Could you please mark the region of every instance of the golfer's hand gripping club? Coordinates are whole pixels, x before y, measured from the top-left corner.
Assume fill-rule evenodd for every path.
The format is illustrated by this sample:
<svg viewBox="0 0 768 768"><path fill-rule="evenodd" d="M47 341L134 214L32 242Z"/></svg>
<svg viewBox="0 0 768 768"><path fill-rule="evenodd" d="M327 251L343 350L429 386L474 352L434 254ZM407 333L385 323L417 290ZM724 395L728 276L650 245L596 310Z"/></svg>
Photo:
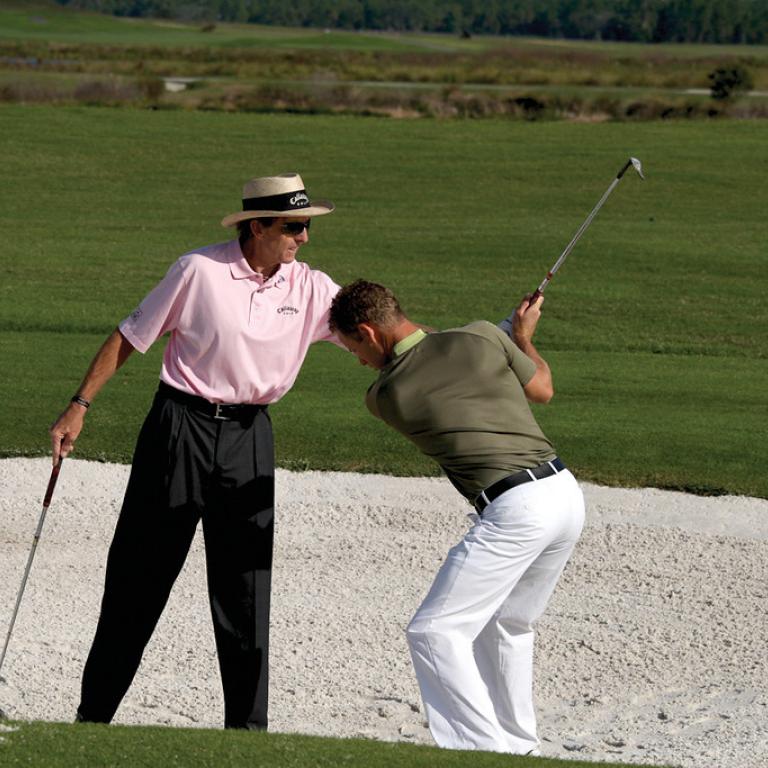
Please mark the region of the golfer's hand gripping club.
<svg viewBox="0 0 768 768"><path fill-rule="evenodd" d="M73 449L75 441L83 429L85 412L82 407L75 405L70 405L51 426L49 430L52 447L52 458L54 466L62 459L67 457Z"/></svg>
<svg viewBox="0 0 768 768"><path fill-rule="evenodd" d="M531 342L541 316L541 307L544 300L542 294L536 295L535 293L525 295L512 315L511 331L511 335L516 344L522 348L526 343Z"/></svg>
<svg viewBox="0 0 768 768"><path fill-rule="evenodd" d="M641 162L636 158L630 157L614 178L606 191L600 199L564 250L531 297L530 302L534 302L542 295L545 288L559 269L571 251L588 227L600 209L626 172L632 166L642 180L644 177Z"/></svg>

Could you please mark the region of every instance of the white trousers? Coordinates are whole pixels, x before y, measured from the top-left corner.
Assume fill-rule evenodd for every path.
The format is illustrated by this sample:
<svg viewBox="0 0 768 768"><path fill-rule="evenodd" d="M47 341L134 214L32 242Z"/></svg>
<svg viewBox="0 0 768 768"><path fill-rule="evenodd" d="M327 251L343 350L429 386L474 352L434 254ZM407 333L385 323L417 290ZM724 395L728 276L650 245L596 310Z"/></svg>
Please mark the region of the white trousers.
<svg viewBox="0 0 768 768"><path fill-rule="evenodd" d="M570 471L564 470L554 476L515 487L501 495L478 516L461 542L450 550L427 595L407 628L407 637L431 733L440 747L525 754L539 749L533 700L533 669L534 623L541 616L580 534L584 519L584 502L580 488Z"/></svg>

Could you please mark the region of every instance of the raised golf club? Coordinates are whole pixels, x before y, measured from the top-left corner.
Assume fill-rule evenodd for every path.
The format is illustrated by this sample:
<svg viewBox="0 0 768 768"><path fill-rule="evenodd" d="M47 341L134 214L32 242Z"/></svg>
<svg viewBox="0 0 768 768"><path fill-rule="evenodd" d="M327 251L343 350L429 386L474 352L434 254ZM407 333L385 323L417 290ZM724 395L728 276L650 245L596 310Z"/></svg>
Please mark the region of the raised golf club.
<svg viewBox="0 0 768 768"><path fill-rule="evenodd" d="M613 190L630 167L634 168L640 178L644 179L641 162L636 158L630 157L617 174L605 192L564 250L556 262L531 297L530 303L535 302L542 293L554 275L561 266L573 248L590 224Z"/></svg>
<svg viewBox="0 0 768 768"><path fill-rule="evenodd" d="M52 470L43 503L42 510L34 537L32 548L30 552L8 631L0 660L0 670L1 672L14 626L26 585L31 568L35 553L41 534L47 511L50 505L56 483L62 466L63 458L59 458L59 460ZM5 682L5 678L0 675L0 681Z"/></svg>

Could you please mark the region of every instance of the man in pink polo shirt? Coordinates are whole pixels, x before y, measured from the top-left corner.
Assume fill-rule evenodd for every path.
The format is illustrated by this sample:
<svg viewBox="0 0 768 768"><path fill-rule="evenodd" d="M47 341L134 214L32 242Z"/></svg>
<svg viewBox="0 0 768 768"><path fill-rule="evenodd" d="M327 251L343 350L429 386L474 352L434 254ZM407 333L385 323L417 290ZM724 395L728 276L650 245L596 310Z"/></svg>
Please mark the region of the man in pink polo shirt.
<svg viewBox="0 0 768 768"><path fill-rule="evenodd" d="M292 387L311 342L336 340L328 327L329 306L339 287L326 275L296 260L298 249L308 241L311 219L335 209L329 201L310 201L299 174L251 179L243 189L243 210L223 219L223 226L238 226L238 239L186 253L173 264L163 279L105 341L69 405L50 429L54 463L71 452L92 399L135 349L143 354L159 336L170 333L163 359L159 388L138 439L125 498L108 557L101 615L84 672L78 721L110 722L131 682L175 580L185 560L199 519L203 519L209 595L225 700L225 727L266 729L268 720L268 640L273 529L274 465L273 437L267 408Z"/></svg>

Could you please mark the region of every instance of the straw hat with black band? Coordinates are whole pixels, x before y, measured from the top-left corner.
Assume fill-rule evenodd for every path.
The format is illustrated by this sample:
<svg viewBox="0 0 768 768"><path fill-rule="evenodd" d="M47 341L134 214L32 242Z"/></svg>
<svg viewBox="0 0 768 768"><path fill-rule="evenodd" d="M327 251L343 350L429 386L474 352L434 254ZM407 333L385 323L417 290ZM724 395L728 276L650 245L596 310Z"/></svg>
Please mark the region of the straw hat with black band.
<svg viewBox="0 0 768 768"><path fill-rule="evenodd" d="M224 227L233 226L244 220L267 217L312 217L328 214L334 210L334 204L327 200L310 200L300 175L296 173L287 173L276 176L255 178L248 181L243 188L243 210L225 217L221 222Z"/></svg>

